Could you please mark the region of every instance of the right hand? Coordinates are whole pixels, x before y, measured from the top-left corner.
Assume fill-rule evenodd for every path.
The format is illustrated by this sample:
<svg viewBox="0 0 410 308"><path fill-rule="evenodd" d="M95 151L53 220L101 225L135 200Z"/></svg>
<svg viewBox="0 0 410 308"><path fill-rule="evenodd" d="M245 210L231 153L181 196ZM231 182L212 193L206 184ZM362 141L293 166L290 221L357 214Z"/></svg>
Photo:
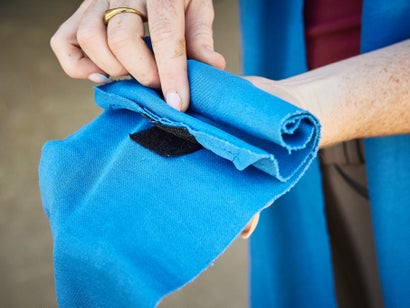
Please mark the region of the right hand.
<svg viewBox="0 0 410 308"><path fill-rule="evenodd" d="M189 89L186 62L187 58L195 59L219 68L224 69L225 63L223 56L214 51L213 42L212 26L214 15L212 0L85 0L74 14L65 22L61 26L51 39L51 46L65 72L72 78L89 79L96 82L104 82L108 81L107 75L116 77L130 74L143 85L155 88L161 88L167 103L178 110L184 111L188 108L189 100ZM145 33L143 19L138 15L130 13L124 13L114 16L106 26L103 22L105 10L117 7L129 7L139 10L147 17L154 54L147 47L143 39Z"/></svg>

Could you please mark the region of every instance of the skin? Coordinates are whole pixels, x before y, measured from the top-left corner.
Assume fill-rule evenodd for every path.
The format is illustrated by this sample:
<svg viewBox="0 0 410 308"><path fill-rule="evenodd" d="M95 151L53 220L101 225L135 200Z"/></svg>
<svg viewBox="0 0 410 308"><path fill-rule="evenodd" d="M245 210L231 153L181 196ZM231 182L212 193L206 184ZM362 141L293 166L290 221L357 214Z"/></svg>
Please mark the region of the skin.
<svg viewBox="0 0 410 308"><path fill-rule="evenodd" d="M189 104L189 91L186 62L187 58L195 59L219 68L224 69L225 63L223 56L214 51L212 29L214 14L212 0L85 0L74 14L61 25L50 41L51 46L65 72L72 78L87 79L98 82L105 82L104 76L111 76L115 77L130 74L142 84L150 87L161 88L167 103L178 110L185 111ZM391 46L329 65L285 80L275 81L260 77L246 77L258 87L311 112L318 117L322 125L322 137L320 146L323 147L357 138L410 133L410 39ZM147 18L154 53L148 50L142 38L145 34L143 18L139 15L127 13L116 15L104 26L103 19L105 10L118 7L130 7L141 11ZM249 223L242 232L242 237L248 238L255 228L258 220L259 213Z"/></svg>
<svg viewBox="0 0 410 308"><path fill-rule="evenodd" d="M214 51L213 41L212 26L214 15L212 0L149 0L145 1L133 0L85 0L78 9L67 21L63 23L51 39L50 44L60 63L65 72L72 78L87 79L99 82L104 82L103 78L98 78L97 74L116 77L130 74L143 85L156 88L161 88L165 98L171 106L184 112L188 107L189 101L189 90L187 74L186 59L190 58L198 60L219 68L224 69L225 63L223 56ZM129 7L137 9L147 16L150 35L152 42L154 54L149 51L142 38L145 34L143 18L137 14L125 13L114 16L109 22L107 26L102 22L105 10L117 7Z"/></svg>
<svg viewBox="0 0 410 308"><path fill-rule="evenodd" d="M275 81L260 77L248 77L256 86L272 94L280 97L316 115L322 124L322 133L320 147L326 147L341 142L359 138L394 135L410 133L410 40L406 40L399 43L374 51L331 64L284 80Z"/></svg>
<svg viewBox="0 0 410 308"><path fill-rule="evenodd" d="M320 144L321 149L341 142L359 138L393 135L410 133L410 39L388 47L342 61L283 80L275 81L260 77L247 77L255 86L311 112L318 117L322 126L322 134ZM245 239L249 237L255 229L259 218L259 214L254 216L240 235Z"/></svg>

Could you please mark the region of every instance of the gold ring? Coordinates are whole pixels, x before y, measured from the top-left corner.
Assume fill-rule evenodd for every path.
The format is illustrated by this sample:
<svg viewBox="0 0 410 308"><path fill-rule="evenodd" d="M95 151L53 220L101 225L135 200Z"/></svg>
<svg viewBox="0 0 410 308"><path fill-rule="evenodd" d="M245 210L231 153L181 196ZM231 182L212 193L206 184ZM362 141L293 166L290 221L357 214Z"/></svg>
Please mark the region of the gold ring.
<svg viewBox="0 0 410 308"><path fill-rule="evenodd" d="M110 20L115 16L122 13L131 13L135 14L139 16L144 20L142 21L146 21L146 17L143 13L138 10L132 8L124 7L117 7L119 8L114 8L106 10L104 14L104 18L103 20L105 25L107 25Z"/></svg>

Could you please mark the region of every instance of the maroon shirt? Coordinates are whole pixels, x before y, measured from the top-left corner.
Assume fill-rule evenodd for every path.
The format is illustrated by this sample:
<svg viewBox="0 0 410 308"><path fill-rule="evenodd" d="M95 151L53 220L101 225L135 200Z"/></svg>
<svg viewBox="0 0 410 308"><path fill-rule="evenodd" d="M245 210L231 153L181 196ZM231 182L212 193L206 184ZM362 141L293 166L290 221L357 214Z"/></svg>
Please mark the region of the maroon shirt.
<svg viewBox="0 0 410 308"><path fill-rule="evenodd" d="M360 50L360 34L361 18L362 0L306 0L304 6L305 38L308 64L308 68L312 69L353 56L359 54Z"/></svg>

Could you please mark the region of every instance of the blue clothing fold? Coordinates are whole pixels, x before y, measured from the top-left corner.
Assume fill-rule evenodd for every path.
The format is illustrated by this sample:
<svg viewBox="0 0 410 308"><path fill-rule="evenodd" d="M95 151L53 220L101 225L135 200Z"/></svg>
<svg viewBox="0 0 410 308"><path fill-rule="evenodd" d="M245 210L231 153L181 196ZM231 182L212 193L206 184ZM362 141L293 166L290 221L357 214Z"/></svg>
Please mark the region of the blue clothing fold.
<svg viewBox="0 0 410 308"><path fill-rule="evenodd" d="M96 119L65 140L49 142L44 146L40 167L40 185L45 213L49 218L54 240L55 276L59 306L100 307L153 307L166 295L194 279L225 250L255 213L264 209L259 225L251 239L251 306L256 307L335 307L336 301L319 166L315 159L319 138L319 122L308 113L253 87L250 83L232 75L194 61L189 61L188 65L192 99L190 108L186 114L175 111L164 103L159 94L132 81L118 82L96 88L96 102L106 110ZM377 254L385 307L409 307L410 214L409 210L410 136L368 139L365 143L371 207ZM280 79L304 72L306 68L303 21L303 0L276 1L264 0L240 0L245 74ZM410 37L410 2L406 0L365 0L363 9L362 51L367 52ZM163 157L133 141L128 135L151 128L158 123L164 126L186 129L205 149L177 157Z"/></svg>
<svg viewBox="0 0 410 308"><path fill-rule="evenodd" d="M250 247L251 307L331 307L336 305L333 277L320 178L320 171L314 163L311 169L291 191L262 213L259 225L252 237ZM410 168L410 135L365 140L367 172L374 232L385 307L410 307L410 295L408 286L410 285L410 210L410 196L408 192ZM282 79L306 70L304 43L303 14L303 0L278 1L260 0L240 0L244 74L249 75L258 75L276 79ZM364 0L362 23L361 48L363 53L410 38L410 0ZM306 255L303 251L313 251L316 253Z"/></svg>
<svg viewBox="0 0 410 308"><path fill-rule="evenodd" d="M323 196L321 188L321 177L318 163L316 160L299 183L287 194L276 201L274 206L263 211L258 226L250 240L250 301L252 307L335 307L336 303L329 241L326 224ZM248 0L240 0L241 29L243 48L243 68L245 75L256 75L276 79L283 79L306 71L305 47L303 17L303 0L282 1Z"/></svg>
<svg viewBox="0 0 410 308"><path fill-rule="evenodd" d="M319 123L312 115L292 105L257 88L246 80L196 61L188 60L189 81L192 85L191 96L192 102L189 109L186 113L178 112L164 104L159 94L152 89L144 87L133 81L109 84L96 89L96 101L102 107L109 110L128 109L143 114L155 122L163 125L184 128L204 147L221 157L231 160L238 169L242 170L252 165L264 171L282 181L286 181L295 176L298 171L311 161L318 147Z"/></svg>
<svg viewBox="0 0 410 308"><path fill-rule="evenodd" d="M152 307L164 296L188 283L213 262L238 235L254 214L271 204L297 182L312 162L317 152L320 129L318 121L310 114L260 90L241 78L194 61L188 62L191 91L191 104L187 113L180 113L165 104L158 93L133 81L121 81L96 88L96 102L105 109L101 116L65 140L49 142L44 146L40 167L40 184L45 211L49 217L54 240L55 276L59 306L104 307ZM132 140L128 135L152 127L152 121L168 127L183 127L205 148L190 154L176 157L162 157Z"/></svg>
<svg viewBox="0 0 410 308"><path fill-rule="evenodd" d="M410 135L403 135L380 138L372 138L365 140L365 148L370 200L377 257L385 307L410 307L410 194L409 190L410 182ZM410 38L410 1L404 0L389 1L375 0L364 0L361 47L363 53Z"/></svg>

